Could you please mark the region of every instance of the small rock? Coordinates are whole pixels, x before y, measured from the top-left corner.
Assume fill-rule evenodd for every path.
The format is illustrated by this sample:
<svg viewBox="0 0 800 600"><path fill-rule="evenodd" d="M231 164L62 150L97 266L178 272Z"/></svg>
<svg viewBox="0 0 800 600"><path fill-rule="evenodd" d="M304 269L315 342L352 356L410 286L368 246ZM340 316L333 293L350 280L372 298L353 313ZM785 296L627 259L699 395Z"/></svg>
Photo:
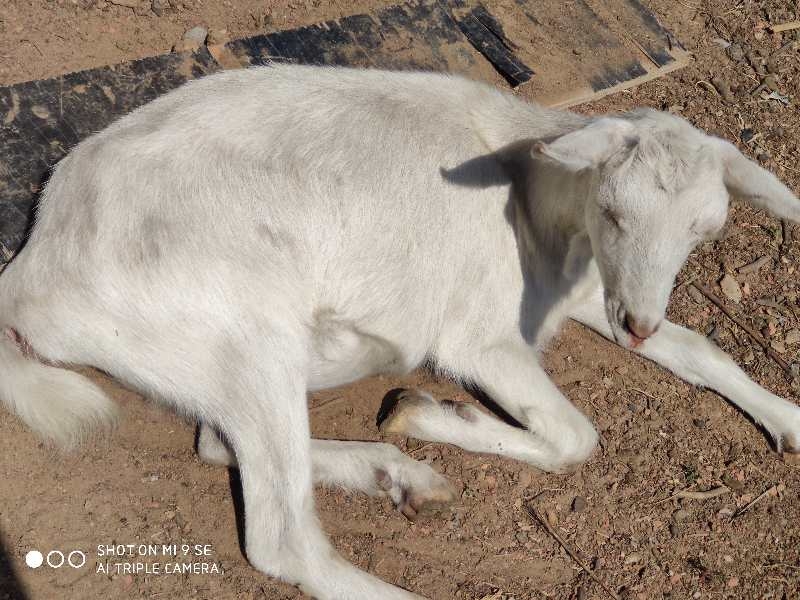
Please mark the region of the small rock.
<svg viewBox="0 0 800 600"><path fill-rule="evenodd" d="M794 345L800 343L800 330L796 329L792 329L786 333L784 340L787 345Z"/></svg>
<svg viewBox="0 0 800 600"><path fill-rule="evenodd" d="M572 510L575 512L581 512L586 509L588 504L585 498L580 496L576 496L572 503Z"/></svg>
<svg viewBox="0 0 800 600"><path fill-rule="evenodd" d="M196 50L205 44L208 34L208 30L201 26L196 26L186 31L181 41L177 43L173 46L173 52L178 52Z"/></svg>
<svg viewBox="0 0 800 600"><path fill-rule="evenodd" d="M674 523L670 523L669 528L670 533L673 538L678 537L680 533L680 529L677 524L673 522Z"/></svg>
<svg viewBox="0 0 800 600"><path fill-rule="evenodd" d="M739 491L743 490L745 486L743 482L737 479L726 473L721 478L723 483L729 488L735 491Z"/></svg>
<svg viewBox="0 0 800 600"><path fill-rule="evenodd" d="M752 364L755 360L755 355L752 349L748 349L742 359L744 363L744 364L748 365Z"/></svg>
<svg viewBox="0 0 800 600"><path fill-rule="evenodd" d="M626 556L624 560L624 564L633 564L641 562L642 558L641 554L637 552L631 552Z"/></svg>
<svg viewBox="0 0 800 600"><path fill-rule="evenodd" d="M153 13L160 17L163 16L164 11L169 8L169 3L165 0L152 0L151 5L151 9Z"/></svg>
<svg viewBox="0 0 800 600"><path fill-rule="evenodd" d="M693 425L699 429L705 429L706 427L706 422L704 419L694 418L692 421Z"/></svg>
<svg viewBox="0 0 800 600"><path fill-rule="evenodd" d="M697 288L692 285L686 287L688 295L698 304L702 305L706 304L707 301L705 297Z"/></svg>
<svg viewBox="0 0 800 600"><path fill-rule="evenodd" d="M527 532L523 531L519 531L515 534L515 538L518 543L523 544L529 540Z"/></svg>
<svg viewBox="0 0 800 600"><path fill-rule="evenodd" d="M734 509L727 507L725 507L718 511L717 516L719 519L723 519L727 518L732 517L734 513Z"/></svg>
<svg viewBox="0 0 800 600"><path fill-rule="evenodd" d="M730 103L735 102L735 97L731 89L730 84L726 80L716 77L711 80L712 84L717 91L725 102Z"/></svg>
<svg viewBox="0 0 800 600"><path fill-rule="evenodd" d="M733 43L726 48L726 53L730 59L736 62L743 62L745 59L745 54L740 44L736 43Z"/></svg>
<svg viewBox="0 0 800 600"><path fill-rule="evenodd" d="M773 349L774 350L780 354L785 354L786 352L786 348L783 342L782 342L778 340L773 340L770 345Z"/></svg>
<svg viewBox="0 0 800 600"><path fill-rule="evenodd" d="M739 584L739 578L737 577L732 577L728 580L727 584L727 588L734 588L738 586Z"/></svg>
<svg viewBox="0 0 800 600"><path fill-rule="evenodd" d="M726 274L720 282L720 287L723 293L731 300L736 303L740 302L742 298L742 290L737 280L730 275Z"/></svg>
<svg viewBox="0 0 800 600"><path fill-rule="evenodd" d="M690 518L690 513L686 510L681 508L673 512L672 517L675 522L681 522L685 521Z"/></svg>
<svg viewBox="0 0 800 600"><path fill-rule="evenodd" d="M752 139L755 134L754 130L751 128L745 128L740 131L740 138L743 143L747 143Z"/></svg>
<svg viewBox="0 0 800 600"><path fill-rule="evenodd" d="M527 470L523 470L519 476L519 483L521 487L526 488L530 486L533 482L534 476L532 472Z"/></svg>
<svg viewBox="0 0 800 600"><path fill-rule="evenodd" d="M183 37L184 41L192 42L196 43L198 47L204 44L208 36L208 30L201 26L196 26L186 31Z"/></svg>
<svg viewBox="0 0 800 600"><path fill-rule="evenodd" d="M558 517L556 513L551 509L547 509L545 514L548 524L552 527L556 527L558 524Z"/></svg>

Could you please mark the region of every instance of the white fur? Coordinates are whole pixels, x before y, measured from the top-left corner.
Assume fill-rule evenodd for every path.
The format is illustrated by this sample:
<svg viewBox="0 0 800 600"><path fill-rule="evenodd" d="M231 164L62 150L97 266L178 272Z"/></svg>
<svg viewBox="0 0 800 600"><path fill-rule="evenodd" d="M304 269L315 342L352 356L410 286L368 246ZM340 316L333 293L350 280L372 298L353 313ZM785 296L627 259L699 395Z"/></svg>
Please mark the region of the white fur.
<svg viewBox="0 0 800 600"><path fill-rule="evenodd" d="M628 348L637 344L628 327L657 332L637 348L682 376L718 390L753 415L779 441L800 436L800 409L760 389L715 349L662 319L674 277L693 245L721 228L728 210L727 186L780 216L798 218L798 200L783 185L728 144L704 134L677 117L648 110L598 120L532 105L483 85L445 75L284 66L225 72L191 83L152 102L78 145L57 167L44 191L30 240L0 278L0 328L14 328L47 361L93 365L222 431L240 466L246 510L246 551L255 568L295 583L321 599L408 599L414 596L354 568L335 554L315 520L312 491L314 479L371 491L370 469L434 487L432 475L386 451L310 440L305 393L380 373L405 373L425 362L461 381L477 384L527 429L516 429L474 409L455 410L432 399L417 403L402 424L420 436L525 460L543 469L562 469L588 458L598 438L593 426L554 388L536 358L567 316L575 316ZM45 434L64 440L77 428L74 418L46 420L40 407L51 403L60 415L105 414L105 403L82 381L62 404L50 393L57 378L7 343L0 343L0 392L5 403Z"/></svg>

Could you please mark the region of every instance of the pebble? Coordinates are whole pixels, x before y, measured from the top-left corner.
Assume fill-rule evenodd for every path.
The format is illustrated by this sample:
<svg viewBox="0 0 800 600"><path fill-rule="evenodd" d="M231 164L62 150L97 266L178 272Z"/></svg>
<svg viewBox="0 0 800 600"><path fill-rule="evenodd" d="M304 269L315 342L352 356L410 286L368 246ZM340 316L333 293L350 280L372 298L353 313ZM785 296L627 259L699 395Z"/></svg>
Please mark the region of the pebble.
<svg viewBox="0 0 800 600"><path fill-rule="evenodd" d="M572 503L572 510L575 512L581 512L586 509L588 504L585 498L580 496L576 496Z"/></svg>
<svg viewBox="0 0 800 600"><path fill-rule="evenodd" d="M672 517L675 522L681 522L685 521L690 517L690 513L686 510L681 508L673 512Z"/></svg>
<svg viewBox="0 0 800 600"><path fill-rule="evenodd" d="M547 509L545 514L547 522L550 526L555 527L558 525L558 517L556 513L551 509Z"/></svg>
<svg viewBox="0 0 800 600"><path fill-rule="evenodd" d="M722 476L722 483L731 489L735 491L739 491L744 490L745 484L727 473Z"/></svg>
<svg viewBox="0 0 800 600"><path fill-rule="evenodd" d="M735 102L735 97L731 90L730 84L726 80L716 77L711 80L712 84L725 102L730 103Z"/></svg>
<svg viewBox="0 0 800 600"><path fill-rule="evenodd" d="M519 475L519 483L521 487L526 488L530 486L533 482L534 476L532 472L527 470L523 470Z"/></svg>
<svg viewBox="0 0 800 600"><path fill-rule="evenodd" d="M692 284L686 287L688 295L698 304L702 305L706 304L706 299L704 295L695 287Z"/></svg>
<svg viewBox="0 0 800 600"><path fill-rule="evenodd" d="M637 552L631 552L625 557L624 562L626 564L633 564L641 562L642 558L641 554Z"/></svg>
<svg viewBox="0 0 800 600"><path fill-rule="evenodd" d="M794 345L800 343L800 330L796 329L792 329L786 333L785 338L785 343L788 345Z"/></svg>
<svg viewBox="0 0 800 600"><path fill-rule="evenodd" d="M196 43L198 47L203 44L204 44L208 35L208 30L201 26L196 26L186 31L183 37L184 41Z"/></svg>
<svg viewBox="0 0 800 600"><path fill-rule="evenodd" d="M674 523L670 523L669 528L670 533L673 538L675 538L679 536L680 532L680 530L677 524L673 522Z"/></svg>
<svg viewBox="0 0 800 600"><path fill-rule="evenodd" d="M720 287L723 293L731 300L736 303L740 302L742 298L742 290L737 280L727 273L720 282Z"/></svg>
<svg viewBox="0 0 800 600"><path fill-rule="evenodd" d="M173 46L173 52L178 52L196 50L205 44L208 34L208 30L201 26L196 26L186 31L181 41L177 43Z"/></svg>
<svg viewBox="0 0 800 600"><path fill-rule="evenodd" d="M782 354L786 353L786 348L783 342L782 342L778 340L774 340L770 344L773 349L774 350L780 354Z"/></svg>
<svg viewBox="0 0 800 600"><path fill-rule="evenodd" d="M162 16L164 12L169 6L167 0L152 0L151 5L151 9L153 13L160 17Z"/></svg>
<svg viewBox="0 0 800 600"><path fill-rule="evenodd" d="M730 59L736 62L743 62L745 59L745 54L740 44L736 43L733 43L726 48L726 53Z"/></svg>

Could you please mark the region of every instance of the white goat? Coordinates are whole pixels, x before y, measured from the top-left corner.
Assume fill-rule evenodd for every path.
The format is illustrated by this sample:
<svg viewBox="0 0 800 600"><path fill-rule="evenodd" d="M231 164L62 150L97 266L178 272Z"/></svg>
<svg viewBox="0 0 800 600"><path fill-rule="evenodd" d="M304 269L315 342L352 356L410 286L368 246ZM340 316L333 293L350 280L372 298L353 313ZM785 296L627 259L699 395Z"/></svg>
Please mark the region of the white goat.
<svg viewBox="0 0 800 600"><path fill-rule="evenodd" d="M800 220L800 201L772 175L740 154L730 143L708 136L678 117L649 110L596 118L541 108L481 84L445 75L288 66L222 72L187 85L146 105L78 145L55 169L44 191L28 242L0 279L0 398L38 433L66 445L88 425L109 420L114 409L99 388L61 365L94 365L153 398L159 398L222 433L240 466L246 512L246 552L257 570L293 582L318 599L406 599L415 597L347 564L331 547L316 520L311 485L323 481L390 497L410 516L427 502L453 497L447 480L389 445L310 439L306 394L377 373L406 373L426 361L455 379L478 386L526 429L515 428L472 406L438 402L424 392L402 396L382 426L388 431L514 458L551 472L585 461L598 441L594 427L550 382L536 355L569 316L691 381L717 391L752 416L783 450L800 449L800 408L755 385L727 356L701 336L663 319L673 280L693 246L723 228L730 191L780 217ZM234 461L211 429L204 429L200 446L204 457L221 462Z"/></svg>

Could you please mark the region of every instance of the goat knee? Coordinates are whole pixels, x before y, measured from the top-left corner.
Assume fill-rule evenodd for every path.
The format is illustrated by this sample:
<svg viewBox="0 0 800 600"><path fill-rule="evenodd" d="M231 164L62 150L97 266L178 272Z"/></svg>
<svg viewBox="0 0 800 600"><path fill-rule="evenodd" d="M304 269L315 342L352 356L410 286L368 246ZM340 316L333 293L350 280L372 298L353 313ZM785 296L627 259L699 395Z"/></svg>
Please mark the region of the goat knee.
<svg viewBox="0 0 800 600"><path fill-rule="evenodd" d="M586 421L577 427L572 425L565 431L561 449L565 465L569 466L576 465L586 462L591 456L598 444L599 436L593 425L588 421Z"/></svg>
<svg viewBox="0 0 800 600"><path fill-rule="evenodd" d="M538 415L528 428L536 435L542 435L548 442L553 452L553 470L562 471L585 462L591 455L598 444L599 436L592 423L581 414L576 412L565 418L563 415Z"/></svg>

